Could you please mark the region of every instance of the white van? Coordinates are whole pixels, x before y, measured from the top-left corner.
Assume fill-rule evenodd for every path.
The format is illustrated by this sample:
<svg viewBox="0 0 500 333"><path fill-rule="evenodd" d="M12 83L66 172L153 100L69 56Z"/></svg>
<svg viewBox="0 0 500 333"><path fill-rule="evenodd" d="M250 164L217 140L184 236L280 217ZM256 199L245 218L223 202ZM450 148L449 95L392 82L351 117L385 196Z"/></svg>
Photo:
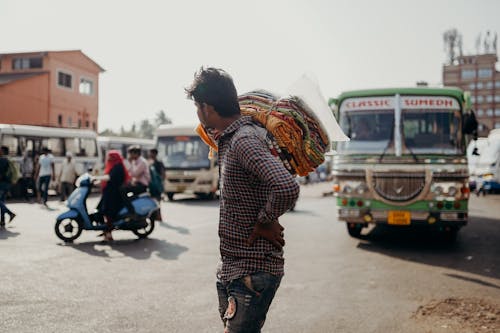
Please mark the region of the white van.
<svg viewBox="0 0 500 333"><path fill-rule="evenodd" d="M478 188L480 185L485 192L500 191L500 129L495 129L490 132L487 138L486 143L481 149L479 159L476 165L475 172L478 178Z"/></svg>

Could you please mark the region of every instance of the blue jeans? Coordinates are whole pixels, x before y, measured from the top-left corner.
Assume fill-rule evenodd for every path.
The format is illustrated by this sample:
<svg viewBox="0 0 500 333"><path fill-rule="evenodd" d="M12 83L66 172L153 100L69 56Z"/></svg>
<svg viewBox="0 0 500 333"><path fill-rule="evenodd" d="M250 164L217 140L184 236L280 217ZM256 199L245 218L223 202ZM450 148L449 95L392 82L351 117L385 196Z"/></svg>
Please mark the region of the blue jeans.
<svg viewBox="0 0 500 333"><path fill-rule="evenodd" d="M269 307L280 284L282 278L263 272L259 272L228 282L217 281L217 289L219 301L219 313L225 327L224 333L259 333L264 324Z"/></svg>
<svg viewBox="0 0 500 333"><path fill-rule="evenodd" d="M42 200L44 204L47 202L48 196L48 191L51 178L51 175L46 175L48 176L40 176L39 179L38 183L39 187L39 191L41 192Z"/></svg>

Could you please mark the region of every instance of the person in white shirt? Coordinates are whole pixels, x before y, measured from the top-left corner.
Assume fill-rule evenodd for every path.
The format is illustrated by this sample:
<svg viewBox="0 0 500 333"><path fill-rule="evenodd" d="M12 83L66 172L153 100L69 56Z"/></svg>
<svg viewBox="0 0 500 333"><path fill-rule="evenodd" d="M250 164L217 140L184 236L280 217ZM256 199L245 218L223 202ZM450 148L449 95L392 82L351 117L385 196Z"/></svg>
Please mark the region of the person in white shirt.
<svg viewBox="0 0 500 333"><path fill-rule="evenodd" d="M71 152L66 152L66 159L63 161L59 175L60 191L61 196L60 200L65 201L74 188L74 182L78 176L75 164L72 158L73 156Z"/></svg>
<svg viewBox="0 0 500 333"><path fill-rule="evenodd" d="M39 158L38 165L36 173L36 177L38 179L39 195L41 197L43 205L47 205L48 194L48 190L49 186L51 180L55 180L54 158L50 151L47 147L42 147L42 153Z"/></svg>

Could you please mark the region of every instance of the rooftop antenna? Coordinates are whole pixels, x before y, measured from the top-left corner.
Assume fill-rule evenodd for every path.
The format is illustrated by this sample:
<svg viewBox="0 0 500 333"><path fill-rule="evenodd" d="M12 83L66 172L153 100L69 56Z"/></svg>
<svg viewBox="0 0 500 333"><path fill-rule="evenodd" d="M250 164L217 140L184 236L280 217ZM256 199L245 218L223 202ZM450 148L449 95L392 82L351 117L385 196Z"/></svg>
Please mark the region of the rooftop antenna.
<svg viewBox="0 0 500 333"><path fill-rule="evenodd" d="M480 52L481 37L481 33L479 33L477 37L475 42L476 54L479 54Z"/></svg>
<svg viewBox="0 0 500 333"><path fill-rule="evenodd" d="M443 35L444 44L445 48L445 52L447 53L448 63L451 65L455 62L456 58L456 54L457 48L460 56L462 52L461 47L462 42L461 41L462 38L460 33L459 33L457 29L453 28L446 31Z"/></svg>

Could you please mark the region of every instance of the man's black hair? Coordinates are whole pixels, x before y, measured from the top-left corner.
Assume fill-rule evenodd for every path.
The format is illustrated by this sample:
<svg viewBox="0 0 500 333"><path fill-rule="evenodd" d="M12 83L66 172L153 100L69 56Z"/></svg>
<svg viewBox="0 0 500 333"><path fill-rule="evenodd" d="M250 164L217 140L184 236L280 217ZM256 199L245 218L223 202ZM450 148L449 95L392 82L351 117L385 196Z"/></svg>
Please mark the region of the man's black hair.
<svg viewBox="0 0 500 333"><path fill-rule="evenodd" d="M9 147L7 146L1 146L1 150L4 155L8 155L9 153Z"/></svg>
<svg viewBox="0 0 500 333"><path fill-rule="evenodd" d="M201 67L199 71L194 76L194 80L191 86L185 89L188 98L191 99L200 104L206 103L207 105L211 105L221 117L229 117L240 114L240 111L237 92L232 79L230 75L221 69L209 67L210 68L205 68Z"/></svg>
<svg viewBox="0 0 500 333"><path fill-rule="evenodd" d="M155 148L153 148L149 150L150 152L150 153L158 155L156 154L158 154L158 150Z"/></svg>

